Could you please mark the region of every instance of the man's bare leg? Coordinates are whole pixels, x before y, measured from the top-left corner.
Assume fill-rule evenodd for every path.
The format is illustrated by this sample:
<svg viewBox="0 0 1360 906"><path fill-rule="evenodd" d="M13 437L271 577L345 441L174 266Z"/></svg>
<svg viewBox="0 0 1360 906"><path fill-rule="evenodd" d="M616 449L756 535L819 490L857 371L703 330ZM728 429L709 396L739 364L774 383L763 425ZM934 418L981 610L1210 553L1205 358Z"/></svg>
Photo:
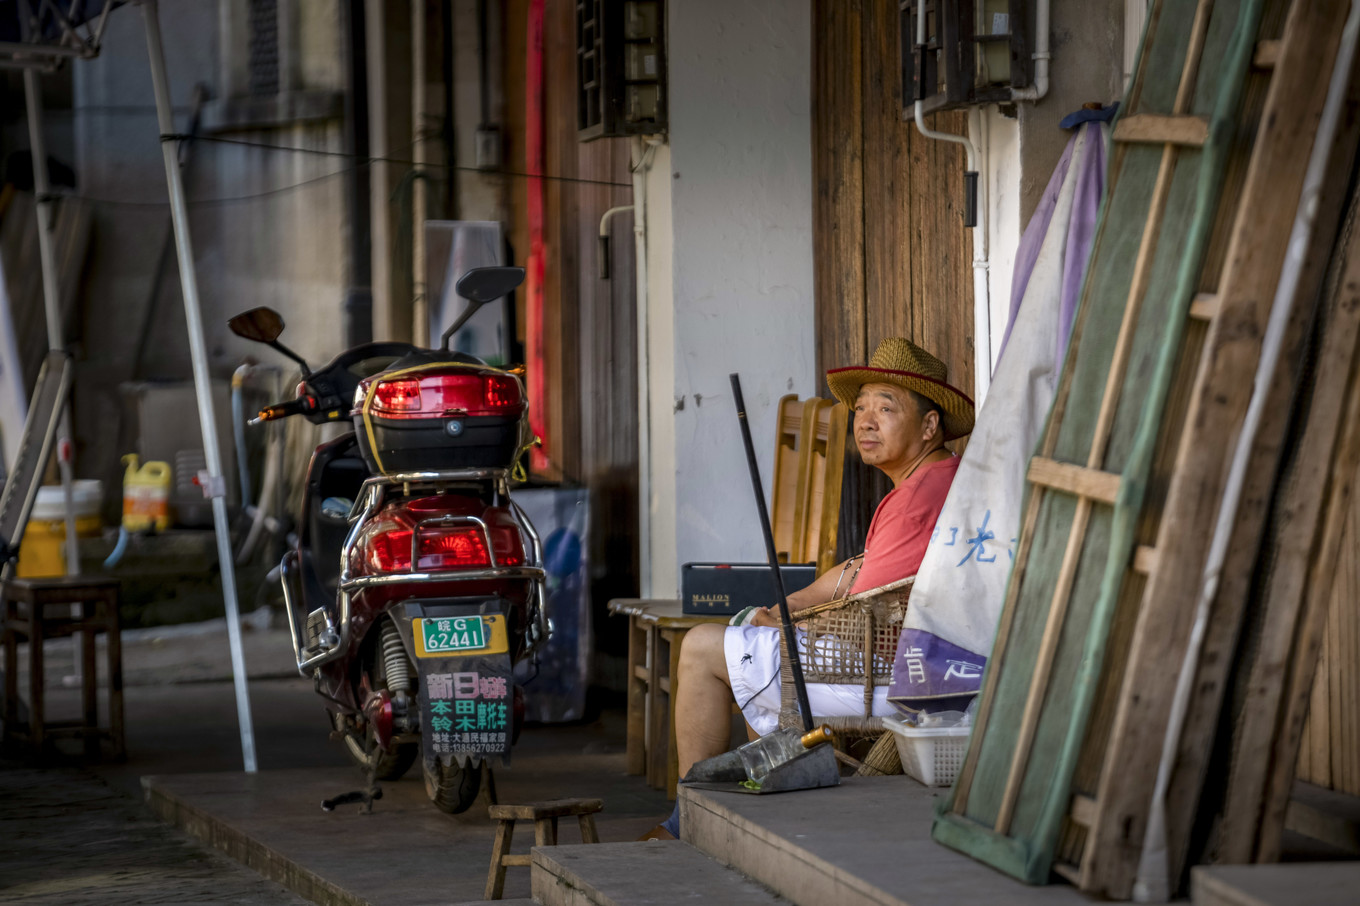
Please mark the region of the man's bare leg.
<svg viewBox="0 0 1360 906"><path fill-rule="evenodd" d="M732 694L723 647L726 626L721 624L702 624L687 632L682 643L679 666L680 674L675 705L675 727L679 776L683 778L695 762L727 752L730 743Z"/></svg>

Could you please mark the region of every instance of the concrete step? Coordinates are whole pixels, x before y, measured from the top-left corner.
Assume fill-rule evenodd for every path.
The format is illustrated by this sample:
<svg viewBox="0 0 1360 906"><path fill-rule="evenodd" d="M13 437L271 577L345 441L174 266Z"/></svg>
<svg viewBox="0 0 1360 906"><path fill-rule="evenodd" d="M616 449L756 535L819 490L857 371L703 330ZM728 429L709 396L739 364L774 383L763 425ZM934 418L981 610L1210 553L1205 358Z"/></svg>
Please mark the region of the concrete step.
<svg viewBox="0 0 1360 906"><path fill-rule="evenodd" d="M681 786L680 797L682 840L801 906L942 906L967 903L1045 904L1088 903L1092 901L1065 883L1034 888L1012 879L971 858L934 842L929 836L937 803L949 790L928 788L902 775L886 777L849 777L839 787L766 795L705 791Z"/></svg>
<svg viewBox="0 0 1360 906"><path fill-rule="evenodd" d="M784 901L761 885L729 869L693 847L677 840L585 845L563 845L533 849L532 890L534 901L545 906L657 906L680 903L705 903L726 906L770 906Z"/></svg>
<svg viewBox="0 0 1360 906"><path fill-rule="evenodd" d="M1360 861L1346 862L1304 863L1222 866L1197 866L1191 870L1192 899L1195 906L1351 906L1360 900Z"/></svg>

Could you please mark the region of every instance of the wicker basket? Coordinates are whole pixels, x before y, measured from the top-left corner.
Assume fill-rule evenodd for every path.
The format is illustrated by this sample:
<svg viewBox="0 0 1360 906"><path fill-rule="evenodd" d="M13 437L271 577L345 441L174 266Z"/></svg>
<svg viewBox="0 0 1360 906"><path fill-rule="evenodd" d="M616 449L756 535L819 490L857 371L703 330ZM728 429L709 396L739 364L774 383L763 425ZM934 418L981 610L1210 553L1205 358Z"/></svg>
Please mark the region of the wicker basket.
<svg viewBox="0 0 1360 906"><path fill-rule="evenodd" d="M863 686L863 713L859 715L813 715L818 722L829 724L835 731L876 735L883 731L881 720L871 714L874 688L891 684L892 667L915 576L808 608L790 615L806 632L802 663L805 682ZM781 659L781 726L801 726L793 684L791 667L786 657Z"/></svg>

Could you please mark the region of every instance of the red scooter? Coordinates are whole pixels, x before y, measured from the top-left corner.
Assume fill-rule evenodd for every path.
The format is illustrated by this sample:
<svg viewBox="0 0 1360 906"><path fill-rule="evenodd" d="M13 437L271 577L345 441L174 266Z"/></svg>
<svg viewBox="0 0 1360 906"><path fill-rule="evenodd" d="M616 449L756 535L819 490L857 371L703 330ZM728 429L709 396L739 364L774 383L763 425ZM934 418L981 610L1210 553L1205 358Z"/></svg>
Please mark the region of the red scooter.
<svg viewBox="0 0 1360 906"><path fill-rule="evenodd" d="M334 732L369 778L369 790L341 798L370 801L382 794L375 781L398 779L420 756L427 793L439 809L454 814L468 809L479 792L482 762L498 755L505 765L523 719L523 692L513 682L513 666L546 642L548 632L540 541L526 516L510 497L510 471L530 440L524 387L518 376L447 348L450 337L478 307L513 290L524 279L522 268L492 267L469 270L456 286L470 305L433 351L402 343L370 343L350 349L316 371L278 341L284 325L277 312L259 307L230 319L235 334L269 345L300 363L304 375L295 399L266 407L251 424L299 414L317 424L351 420L355 431L317 447L309 465L297 547L284 555L280 572L298 669L314 680L331 716Z"/></svg>

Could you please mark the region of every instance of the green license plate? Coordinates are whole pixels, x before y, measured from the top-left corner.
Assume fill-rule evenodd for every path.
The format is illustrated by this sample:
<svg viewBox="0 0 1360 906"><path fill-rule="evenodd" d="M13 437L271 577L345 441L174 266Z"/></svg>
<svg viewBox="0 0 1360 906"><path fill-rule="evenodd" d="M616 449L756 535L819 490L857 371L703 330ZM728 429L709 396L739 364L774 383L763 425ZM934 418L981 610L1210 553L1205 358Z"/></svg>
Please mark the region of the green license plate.
<svg viewBox="0 0 1360 906"><path fill-rule="evenodd" d="M466 616L468 617L426 618L420 620L424 652L428 654L455 652L485 648L487 644L487 634L485 622L481 616Z"/></svg>

